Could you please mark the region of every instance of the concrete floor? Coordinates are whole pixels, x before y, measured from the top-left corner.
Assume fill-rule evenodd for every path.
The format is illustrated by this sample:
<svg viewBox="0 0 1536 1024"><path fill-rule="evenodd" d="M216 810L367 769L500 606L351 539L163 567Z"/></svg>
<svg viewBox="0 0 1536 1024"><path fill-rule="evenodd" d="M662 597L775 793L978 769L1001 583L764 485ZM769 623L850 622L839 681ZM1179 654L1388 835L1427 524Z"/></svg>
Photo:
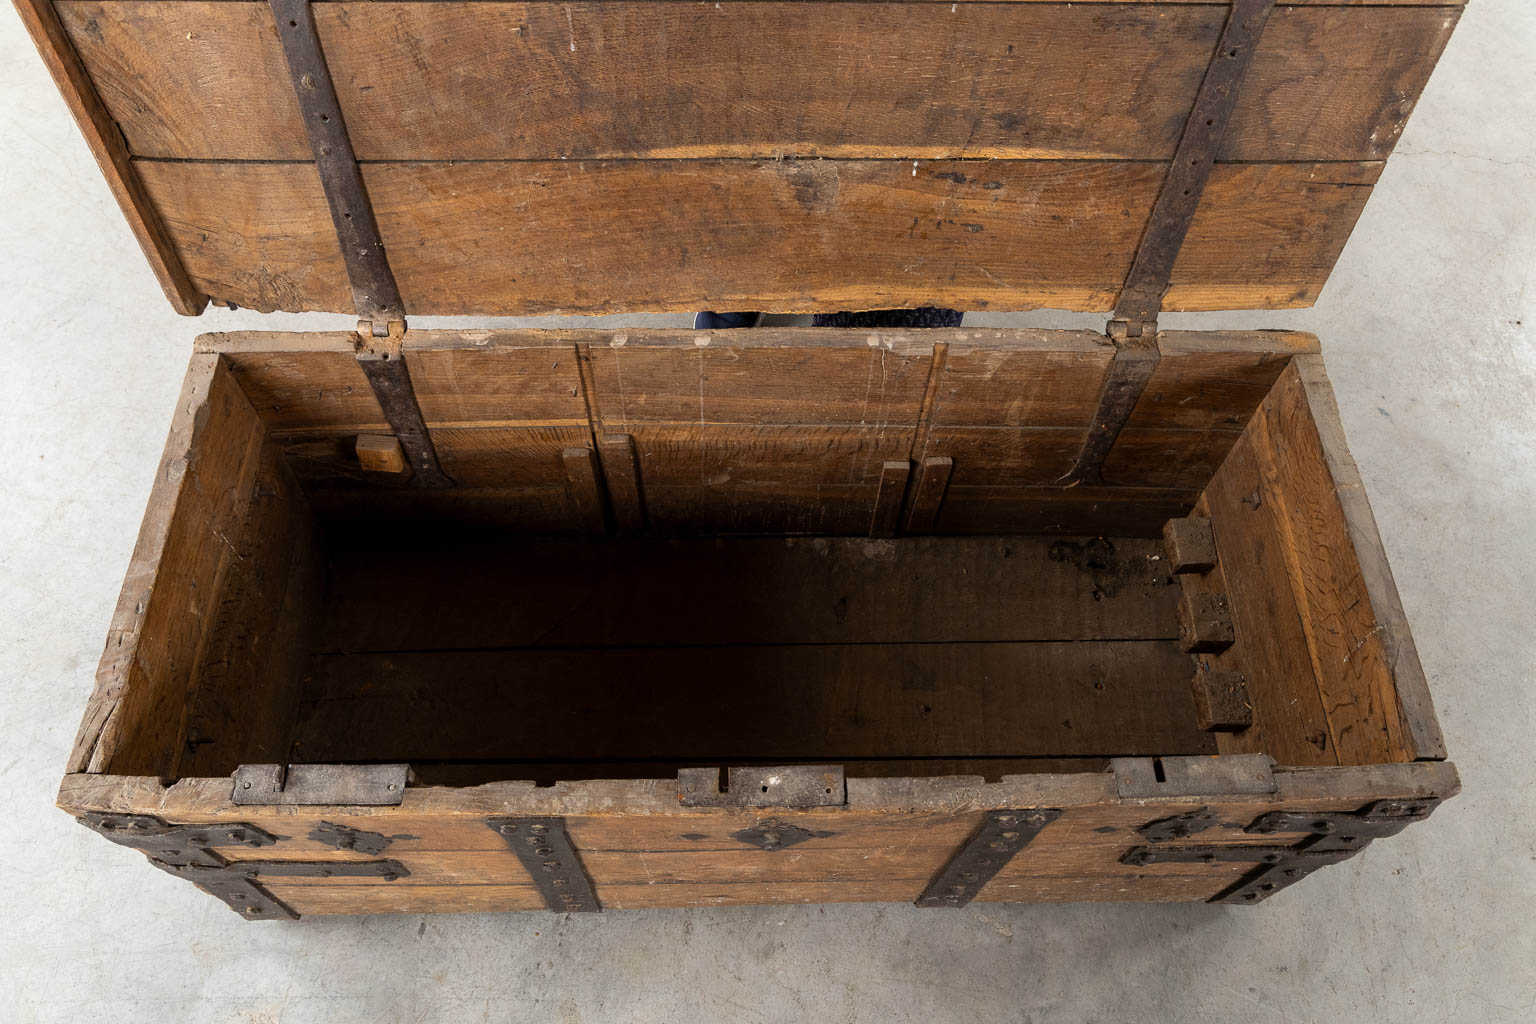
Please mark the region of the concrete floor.
<svg viewBox="0 0 1536 1024"><path fill-rule="evenodd" d="M0 777L0 1020L17 1021L469 1022L752 1021L1530 1021L1536 1018L1536 711L1530 679L1536 658L1536 251L1536 97L1528 55L1536 46L1536 10L1523 0L1474 0L1317 308L1304 312L1167 317L1168 326L1293 326L1321 334L1353 450L1370 493L1465 792L1423 825L1252 910L1209 906L977 906L949 913L879 905L613 913L595 917L531 915L337 919L251 926L205 895L81 829L51 806L147 496L194 333L229 328L340 328L348 318L213 312L195 322L171 314L55 91L8 6L0 17L1 273L0 470ZM1038 313L1008 323L1101 325L1103 318Z"/></svg>

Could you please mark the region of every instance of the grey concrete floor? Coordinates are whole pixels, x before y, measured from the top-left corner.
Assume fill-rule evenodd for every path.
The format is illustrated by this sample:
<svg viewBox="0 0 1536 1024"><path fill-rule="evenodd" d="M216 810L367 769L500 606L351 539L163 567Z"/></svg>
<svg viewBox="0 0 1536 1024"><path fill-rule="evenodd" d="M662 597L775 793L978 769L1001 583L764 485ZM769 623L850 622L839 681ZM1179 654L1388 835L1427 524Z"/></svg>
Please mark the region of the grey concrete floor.
<svg viewBox="0 0 1536 1024"><path fill-rule="evenodd" d="M950 913L877 905L613 913L596 916L502 915L337 919L251 926L208 897L79 828L51 805L127 563L194 334L223 328L344 328L348 318L213 312L195 322L171 314L52 85L8 6L0 18L0 280L0 809L0 1021L311 1022L622 1021L1536 1021L1536 705L1531 684L1536 654L1536 145L1536 90L1528 54L1536 47L1536 10L1522 0L1474 0L1317 308L1304 312L1167 317L1168 326L1292 326L1321 334L1348 434L1370 493L1465 792L1430 821L1255 908L1120 905L978 906ZM1101 325L1102 320L1044 312L980 323Z"/></svg>

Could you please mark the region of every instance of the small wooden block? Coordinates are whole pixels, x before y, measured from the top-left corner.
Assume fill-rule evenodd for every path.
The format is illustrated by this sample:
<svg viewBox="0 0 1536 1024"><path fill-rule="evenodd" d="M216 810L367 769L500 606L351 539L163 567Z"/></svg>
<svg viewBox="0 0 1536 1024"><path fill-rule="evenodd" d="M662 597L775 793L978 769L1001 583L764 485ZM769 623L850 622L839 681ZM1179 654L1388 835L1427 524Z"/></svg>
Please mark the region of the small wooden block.
<svg viewBox="0 0 1536 1024"><path fill-rule="evenodd" d="M938 515L953 468L953 459L946 456L924 458L918 470L918 476L908 514L907 529L908 533L928 533L934 530Z"/></svg>
<svg viewBox="0 0 1536 1024"><path fill-rule="evenodd" d="M1214 732L1240 732L1253 725L1253 712L1243 675L1235 672L1209 671L1202 668L1193 679L1193 685L1197 722L1202 730Z"/></svg>
<svg viewBox="0 0 1536 1024"><path fill-rule="evenodd" d="M1217 563L1216 546L1210 520L1203 518L1177 518L1166 521L1163 532L1164 547L1171 564L1169 571L1176 574L1206 573L1215 568Z"/></svg>
<svg viewBox="0 0 1536 1024"><path fill-rule="evenodd" d="M357 438L355 447L357 458L362 469L371 472L398 474L405 472L407 468L407 463L399 440L394 435L370 434L360 434Z"/></svg>
<svg viewBox="0 0 1536 1024"><path fill-rule="evenodd" d="M1222 593L1192 592L1186 590L1179 604L1180 640L1182 649L1189 653L1212 653L1224 650L1234 642L1235 634L1226 596Z"/></svg>
<svg viewBox="0 0 1536 1024"><path fill-rule="evenodd" d="M887 461L883 463L871 524L870 536L878 538L894 537L897 531L907 483L910 473L910 463L906 461Z"/></svg>

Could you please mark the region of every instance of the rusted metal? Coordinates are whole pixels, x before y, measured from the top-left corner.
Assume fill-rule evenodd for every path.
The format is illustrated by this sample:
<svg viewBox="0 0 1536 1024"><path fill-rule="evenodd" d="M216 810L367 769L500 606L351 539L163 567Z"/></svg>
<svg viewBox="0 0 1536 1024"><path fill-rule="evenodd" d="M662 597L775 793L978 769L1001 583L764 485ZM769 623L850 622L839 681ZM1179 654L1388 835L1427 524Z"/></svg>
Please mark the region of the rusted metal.
<svg viewBox="0 0 1536 1024"><path fill-rule="evenodd" d="M915 902L916 906L924 908L964 906L974 899L999 871L1043 829L1062 814L1062 810L1051 808L1026 808L989 811L979 828L936 875Z"/></svg>
<svg viewBox="0 0 1536 1024"><path fill-rule="evenodd" d="M557 912L600 912L601 906L579 856L570 840L563 817L495 817L487 820L488 827L500 834L527 871L533 884L543 898L547 909Z"/></svg>
<svg viewBox="0 0 1536 1024"><path fill-rule="evenodd" d="M353 149L314 20L310 0L268 0L336 233L358 317L378 323L403 320L406 312L388 262L369 196Z"/></svg>
<svg viewBox="0 0 1536 1024"><path fill-rule="evenodd" d="M264 887L260 880L271 877L376 877L389 882L411 874L402 863L392 860L352 861L229 860L217 851L217 847L263 848L274 845L282 838L250 824L226 823L200 825L171 824L155 816L119 813L89 812L78 819L82 824L118 844L145 852L153 865L189 881L249 920L298 919L299 914Z"/></svg>
<svg viewBox="0 0 1536 1024"><path fill-rule="evenodd" d="M1275 0L1234 0L1221 39L1208 67L1113 313L1131 338L1153 332L1179 254L1212 171L1218 150L1237 100L1240 85L1250 65Z"/></svg>
<svg viewBox="0 0 1536 1024"><path fill-rule="evenodd" d="M402 802L409 775L409 766L405 764L353 765L321 764L302 764L287 766L275 764L240 765L233 774L232 802L238 805L291 805L310 806L333 805L368 806L395 806Z"/></svg>
<svg viewBox="0 0 1536 1024"><path fill-rule="evenodd" d="M812 839L830 837L836 833L807 829L779 819L766 819L749 828L732 833L732 838L768 852L775 852Z"/></svg>
<svg viewBox="0 0 1536 1024"><path fill-rule="evenodd" d="M1291 810L1273 811L1259 816L1243 830L1248 834L1305 833L1299 841L1283 844L1247 844L1147 845L1132 847L1119 859L1125 864L1138 867L1158 863L1251 863L1255 867L1209 900L1213 903L1250 904L1260 902L1321 868L1353 857L1374 839L1395 835L1414 822L1427 818L1439 801L1431 800L1391 800L1375 802L1352 812ZM1172 818L1143 827L1142 833L1151 841L1182 838L1191 833L1175 828L1158 828Z"/></svg>

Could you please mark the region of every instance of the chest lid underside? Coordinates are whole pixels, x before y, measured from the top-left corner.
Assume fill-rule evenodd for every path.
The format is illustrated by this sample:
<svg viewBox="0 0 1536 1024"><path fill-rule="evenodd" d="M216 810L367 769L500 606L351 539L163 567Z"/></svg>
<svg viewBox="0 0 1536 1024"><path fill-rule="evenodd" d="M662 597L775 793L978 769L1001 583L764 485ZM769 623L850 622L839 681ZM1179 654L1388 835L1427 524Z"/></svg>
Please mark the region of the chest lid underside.
<svg viewBox="0 0 1536 1024"><path fill-rule="evenodd" d="M16 0L175 307L194 315L210 301L265 310L354 312L373 322L427 314L607 313L739 309L809 312L939 305L968 310L1109 310L1134 325L1166 310L1303 307L1315 301L1457 20L1460 3L1113 2L677 3L624 0L597 3Z"/></svg>

